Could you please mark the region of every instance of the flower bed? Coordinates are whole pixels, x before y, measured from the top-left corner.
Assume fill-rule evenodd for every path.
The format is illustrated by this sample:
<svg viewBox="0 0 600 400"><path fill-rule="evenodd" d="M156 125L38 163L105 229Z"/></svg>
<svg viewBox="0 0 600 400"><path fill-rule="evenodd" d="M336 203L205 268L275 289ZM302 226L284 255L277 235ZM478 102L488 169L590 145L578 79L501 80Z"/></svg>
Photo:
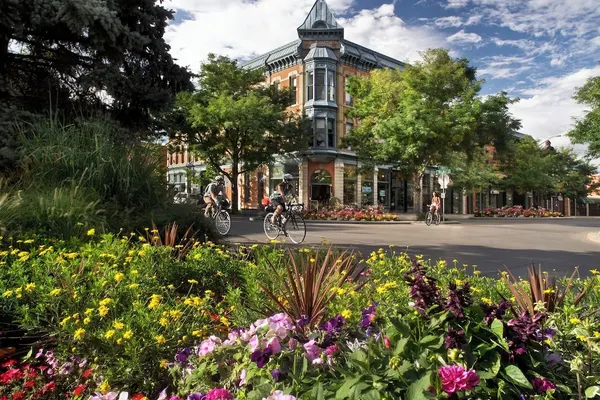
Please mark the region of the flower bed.
<svg viewBox="0 0 600 400"><path fill-rule="evenodd" d="M563 217L564 215L559 212L555 212L542 208L538 209L534 208L525 209L521 206L512 206L514 207L492 208L487 208L482 210L476 209L474 211L474 217L525 217L529 218L534 217Z"/></svg>
<svg viewBox="0 0 600 400"><path fill-rule="evenodd" d="M0 269L0 304L16 325L57 339L48 343L40 342L28 357L0 362L0 399L74 399L99 400L130 399L192 400L240 399L255 400L407 398L496 398L501 391L504 398L569 398L580 391L591 397L600 391L600 313L600 274L593 269L591 278L573 280L568 286L564 283L538 290L545 300L527 304L516 291L530 288L525 281L512 281L505 272L496 279L479 275L478 267L440 261L430 266L418 256L413 261L405 254L378 250L353 271L344 267L353 259L301 249L289 255L278 247L258 246L228 250L208 244L194 246L185 259L174 258L172 250L107 236L75 249L54 249L40 243L25 251L17 243L0 254L7 268ZM316 276L308 274L297 280L280 267L292 260L326 265L332 276L340 276L339 284L325 283L322 295L327 296L321 316L295 318L300 307L293 290L279 291L290 282L309 282ZM265 295L260 285L273 292L273 297Z"/></svg>
<svg viewBox="0 0 600 400"><path fill-rule="evenodd" d="M399 215L395 214L385 213L377 209L369 209L357 210L349 208L332 211L325 210L321 211L309 211L304 214L304 217L309 220L321 220L344 221L399 221L400 219Z"/></svg>

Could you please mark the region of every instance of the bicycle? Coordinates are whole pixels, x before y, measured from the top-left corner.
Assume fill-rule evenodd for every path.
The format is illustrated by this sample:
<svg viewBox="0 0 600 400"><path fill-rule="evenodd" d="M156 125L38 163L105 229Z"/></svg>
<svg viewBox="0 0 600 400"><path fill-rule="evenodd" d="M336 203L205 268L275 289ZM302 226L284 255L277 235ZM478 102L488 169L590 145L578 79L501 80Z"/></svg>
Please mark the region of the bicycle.
<svg viewBox="0 0 600 400"><path fill-rule="evenodd" d="M425 222L427 226L430 226L432 222L434 222L436 226L440 224L441 220L441 217L438 211L437 211L433 213L431 211L431 205L428 205L428 211L426 215Z"/></svg>
<svg viewBox="0 0 600 400"><path fill-rule="evenodd" d="M214 221L217 232L222 236L228 235L231 227L231 217L228 211L229 206L229 202L227 200L223 200L217 205L212 208L210 218Z"/></svg>
<svg viewBox="0 0 600 400"><path fill-rule="evenodd" d="M286 210L282 214L278 216L276 221L272 224L271 220L274 214L274 208L271 204L265 208L266 214L263 225L265 234L269 239L274 240L281 234L290 238L291 241L296 244L300 244L304 241L306 234L306 225L304 219L300 214L304 208L304 204L292 204L291 202L286 205Z"/></svg>

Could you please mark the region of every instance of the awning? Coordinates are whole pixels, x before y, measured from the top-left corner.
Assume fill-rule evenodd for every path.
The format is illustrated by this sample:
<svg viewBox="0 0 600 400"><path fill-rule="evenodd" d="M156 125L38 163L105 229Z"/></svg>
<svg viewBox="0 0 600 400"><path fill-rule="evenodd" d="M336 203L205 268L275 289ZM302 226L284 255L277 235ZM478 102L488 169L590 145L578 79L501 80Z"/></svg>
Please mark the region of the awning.
<svg viewBox="0 0 600 400"><path fill-rule="evenodd" d="M577 203L579 204L583 203L584 204L596 204L600 205L600 197L591 197L587 196L589 197L581 198L581 197L577 199Z"/></svg>

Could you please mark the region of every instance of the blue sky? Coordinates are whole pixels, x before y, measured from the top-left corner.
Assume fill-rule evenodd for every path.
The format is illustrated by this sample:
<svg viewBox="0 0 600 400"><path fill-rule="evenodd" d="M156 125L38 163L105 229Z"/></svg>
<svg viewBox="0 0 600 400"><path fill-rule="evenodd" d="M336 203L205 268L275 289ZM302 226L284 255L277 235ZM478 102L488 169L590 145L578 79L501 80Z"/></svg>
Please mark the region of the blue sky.
<svg viewBox="0 0 600 400"><path fill-rule="evenodd" d="M340 24L344 26L347 39L405 61L413 61L419 58L419 52L434 47L449 48L455 56L468 58L478 69L480 78L486 79L482 94L504 91L522 100L511 111L524 122L522 131L539 139L566 133L572 124L572 119L582 115L585 109L572 100L573 93L588 77L600 74L600 0L327 0ZM315 0L166 0L165 5L176 10L177 14L166 35L174 55L180 63L196 70L209 51L243 60L263 53L297 38L296 29L303 21ZM568 146L568 138L561 137L553 140L553 145Z"/></svg>

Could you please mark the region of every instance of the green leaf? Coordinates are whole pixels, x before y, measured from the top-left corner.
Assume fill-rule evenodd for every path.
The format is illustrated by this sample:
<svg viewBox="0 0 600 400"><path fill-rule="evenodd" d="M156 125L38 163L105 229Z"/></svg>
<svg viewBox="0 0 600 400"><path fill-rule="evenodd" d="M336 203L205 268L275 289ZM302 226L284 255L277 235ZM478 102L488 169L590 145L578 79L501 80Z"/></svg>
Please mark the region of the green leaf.
<svg viewBox="0 0 600 400"><path fill-rule="evenodd" d="M532 385L523 373L516 365L510 365L504 368L504 375L508 381L514 384L525 388L532 389Z"/></svg>
<svg viewBox="0 0 600 400"><path fill-rule="evenodd" d="M600 396L600 386L590 386L592 387L588 387L585 391L586 398L593 398L597 396Z"/></svg>
<svg viewBox="0 0 600 400"><path fill-rule="evenodd" d="M337 390L335 399L346 399L350 398L350 392L353 386L357 384L360 381L361 377L359 376L357 377L351 378L346 380L341 387Z"/></svg>
<svg viewBox="0 0 600 400"><path fill-rule="evenodd" d="M429 328L430 330L434 330L443 324L447 319L449 315L449 312L443 312L431 318L430 325L429 323Z"/></svg>
<svg viewBox="0 0 600 400"><path fill-rule="evenodd" d="M495 377L500 370L501 365L500 354L497 352L490 352L488 356L477 364L477 370L478 374L481 379L491 379Z"/></svg>
<svg viewBox="0 0 600 400"><path fill-rule="evenodd" d="M311 397L315 399L316 400L325 400L323 385L322 383L317 384L319 385L314 386L311 392Z"/></svg>
<svg viewBox="0 0 600 400"><path fill-rule="evenodd" d="M410 325L407 323L395 317L391 318L390 317L390 321L402 337L410 337L411 333Z"/></svg>
<svg viewBox="0 0 600 400"><path fill-rule="evenodd" d="M440 348L443 344L444 339L441 335L439 336L429 335L420 340L420 344L424 345L426 348L431 349L436 349Z"/></svg>
<svg viewBox="0 0 600 400"><path fill-rule="evenodd" d="M398 341L394 350L393 354L396 356L397 356L401 355L404 351L409 340L410 339L404 338L403 338L399 340Z"/></svg>
<svg viewBox="0 0 600 400"><path fill-rule="evenodd" d="M495 319L491 325L491 330L495 333L497 337L502 338L503 338L504 327L503 322L497 319Z"/></svg>
<svg viewBox="0 0 600 400"><path fill-rule="evenodd" d="M407 391L405 399L408 400L426 400L425 392L431 385L431 372L428 373L410 385Z"/></svg>

